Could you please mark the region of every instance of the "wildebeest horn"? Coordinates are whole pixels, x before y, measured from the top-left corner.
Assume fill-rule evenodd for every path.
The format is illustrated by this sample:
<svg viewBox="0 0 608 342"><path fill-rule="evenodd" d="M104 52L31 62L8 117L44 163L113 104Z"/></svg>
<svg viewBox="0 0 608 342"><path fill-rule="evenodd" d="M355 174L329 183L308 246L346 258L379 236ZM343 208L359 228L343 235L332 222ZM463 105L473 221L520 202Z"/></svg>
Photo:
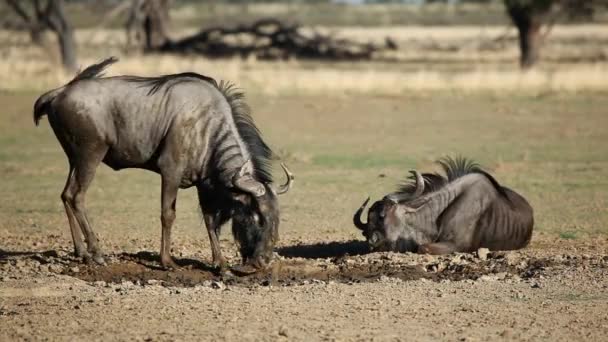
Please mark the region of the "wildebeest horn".
<svg viewBox="0 0 608 342"><path fill-rule="evenodd" d="M413 175L414 175L416 182L416 189L413 195L412 194L413 199L418 197L424 193L424 180L422 176L418 171L414 170L410 170L409 172Z"/></svg>
<svg viewBox="0 0 608 342"><path fill-rule="evenodd" d="M276 191L276 194L279 195L286 193L287 193L292 185L293 181L295 180L295 176L291 173L284 163L281 163L281 166L285 173L287 178L287 180L285 184L280 186Z"/></svg>
<svg viewBox="0 0 608 342"><path fill-rule="evenodd" d="M354 225L359 229L363 231L366 231L368 226L367 223L363 223L361 219L361 215L364 209L367 205L370 200L369 196L363 203L359 209L356 212L353 218Z"/></svg>
<svg viewBox="0 0 608 342"><path fill-rule="evenodd" d="M237 188L246 192L250 193L256 197L262 196L266 193L266 189L264 185L258 181L254 179L252 175L254 170L252 161L248 160L233 177L233 185Z"/></svg>

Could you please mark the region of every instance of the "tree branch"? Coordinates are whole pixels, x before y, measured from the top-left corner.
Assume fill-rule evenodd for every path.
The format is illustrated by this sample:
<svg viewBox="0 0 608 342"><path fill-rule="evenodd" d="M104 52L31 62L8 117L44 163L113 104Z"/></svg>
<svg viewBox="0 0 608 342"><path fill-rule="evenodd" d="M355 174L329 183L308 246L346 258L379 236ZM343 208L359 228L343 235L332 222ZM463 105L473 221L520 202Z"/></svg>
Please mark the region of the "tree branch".
<svg viewBox="0 0 608 342"><path fill-rule="evenodd" d="M32 23L32 18L22 6L21 8L21 4L23 4L23 1L11 0L6 0L7 5L13 9L16 14L24 20L27 24L31 25Z"/></svg>

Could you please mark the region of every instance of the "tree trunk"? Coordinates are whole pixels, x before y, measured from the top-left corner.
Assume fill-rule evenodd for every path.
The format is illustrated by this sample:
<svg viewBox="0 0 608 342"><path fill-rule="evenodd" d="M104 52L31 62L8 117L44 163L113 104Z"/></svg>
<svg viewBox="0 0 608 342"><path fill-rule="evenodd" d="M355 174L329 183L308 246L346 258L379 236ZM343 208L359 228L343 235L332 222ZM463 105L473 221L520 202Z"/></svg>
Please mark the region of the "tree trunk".
<svg viewBox="0 0 608 342"><path fill-rule="evenodd" d="M73 32L71 28L69 28L60 32L56 32L58 39L61 56L63 65L65 69L69 71L76 72L78 68L76 56L76 48L73 36Z"/></svg>
<svg viewBox="0 0 608 342"><path fill-rule="evenodd" d="M517 26L519 35L520 57L520 67L525 70L529 69L536 64L539 58L541 41L540 29L541 27L540 23L533 21Z"/></svg>
<svg viewBox="0 0 608 342"><path fill-rule="evenodd" d="M512 1L506 0L505 2L508 13L512 21L518 30L519 37L520 59L520 65L523 70L529 69L535 65L539 58L542 39L540 30L546 15L551 11L551 2L544 2L540 5L536 4L531 1L529 3L517 1Z"/></svg>
<svg viewBox="0 0 608 342"><path fill-rule="evenodd" d="M145 42L145 50L156 50L166 43L168 40L168 33L169 13L170 1L166 0L147 0L145 8L146 13L144 22Z"/></svg>
<svg viewBox="0 0 608 342"><path fill-rule="evenodd" d="M76 46L75 44L73 30L65 15L63 0L48 0L46 11L44 18L48 25L57 35L62 62L63 65L66 70L73 72L77 71L78 67L76 59Z"/></svg>

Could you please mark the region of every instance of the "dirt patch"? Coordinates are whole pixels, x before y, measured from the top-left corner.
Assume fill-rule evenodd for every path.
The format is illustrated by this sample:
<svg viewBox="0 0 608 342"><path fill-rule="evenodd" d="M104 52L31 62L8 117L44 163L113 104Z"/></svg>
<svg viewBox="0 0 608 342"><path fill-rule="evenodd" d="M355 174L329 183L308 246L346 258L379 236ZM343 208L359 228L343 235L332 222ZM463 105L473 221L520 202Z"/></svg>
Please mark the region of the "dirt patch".
<svg viewBox="0 0 608 342"><path fill-rule="evenodd" d="M180 268L175 270L165 270L160 267L158 254L147 252L115 254L109 256L110 263L104 266L83 264L68 254L51 251L18 255L4 256L1 261L25 269L29 264L42 265L51 273L67 275L93 283L122 283L129 282L141 286L160 284L165 286L184 287L192 287L198 285L211 285L216 282L225 285L247 286L260 285L292 286L320 282L353 283L372 282L383 280L407 281L425 279L438 282L443 281L530 279L557 274L564 269L582 267L607 267L608 256L583 257L573 256L534 257L518 252L498 252L490 253L487 259L483 260L472 254L457 254L439 257L413 254L383 253L362 254L351 256L343 251L354 251L331 243L327 250L321 250L321 255L334 257L313 259L307 251L321 248L320 246L303 248L304 253L295 253L295 246L282 251L291 251L292 255L306 256L286 258L280 255L268 270L247 276L237 276L229 271L223 272L200 261L192 259L177 259Z"/></svg>

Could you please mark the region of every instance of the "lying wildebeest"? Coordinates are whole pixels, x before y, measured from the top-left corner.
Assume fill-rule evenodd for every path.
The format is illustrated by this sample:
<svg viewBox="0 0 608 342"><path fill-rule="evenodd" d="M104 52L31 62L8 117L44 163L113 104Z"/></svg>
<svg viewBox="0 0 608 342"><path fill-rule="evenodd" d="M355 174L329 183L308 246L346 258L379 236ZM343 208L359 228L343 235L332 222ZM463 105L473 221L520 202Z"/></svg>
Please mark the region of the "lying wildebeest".
<svg viewBox="0 0 608 342"><path fill-rule="evenodd" d="M228 83L217 84L214 79L194 73L186 73L152 77L123 76L102 77L103 70L118 59L112 57L85 69L66 85L43 94L36 102L34 108L34 120L37 126L41 117L47 113L51 126L69 161L69 174L61 197L67 214L76 255L88 261L104 262L98 242L87 217L84 204L86 191L93 180L97 166L103 162L115 170L127 168L141 168L161 174L161 221L162 225L161 262L164 267L177 267L170 256L170 235L175 216L176 199L179 188L197 187L200 205L210 240L214 265L225 265L218 241L219 228L232 217L233 233L239 244L243 263L248 269L265 267L271 260L273 247L278 236L279 210L276 196L288 191L294 178L283 164L288 181L276 190L271 187L270 159L272 152L263 140L250 115L242 93ZM84 247L81 232L87 242L88 250Z"/></svg>
<svg viewBox="0 0 608 342"><path fill-rule="evenodd" d="M493 250L511 250L525 247L530 242L533 226L533 210L526 200L519 194L501 185L489 174L481 169L476 163L464 158L445 158L439 161L446 175L445 177L435 173L420 174L416 171L412 171L411 181L395 192L374 203L369 210L367 223L362 222L361 215L369 200L369 197L356 212L353 219L356 226L362 231L373 251L404 251L435 254L445 254L455 252L471 252L483 247Z"/></svg>

